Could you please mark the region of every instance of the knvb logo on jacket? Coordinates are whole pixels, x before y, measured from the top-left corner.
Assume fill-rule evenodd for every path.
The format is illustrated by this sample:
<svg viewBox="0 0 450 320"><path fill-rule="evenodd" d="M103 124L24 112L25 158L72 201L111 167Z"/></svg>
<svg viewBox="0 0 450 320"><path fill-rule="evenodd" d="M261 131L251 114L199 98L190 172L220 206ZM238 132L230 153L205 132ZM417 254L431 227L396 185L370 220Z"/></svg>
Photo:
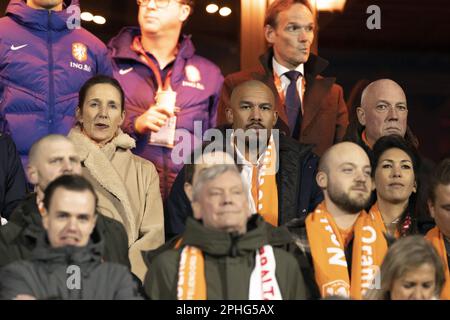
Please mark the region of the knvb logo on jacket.
<svg viewBox="0 0 450 320"><path fill-rule="evenodd" d="M192 65L187 65L185 68L185 74L187 81L183 79L182 86L185 86L195 88L200 90L204 90L205 89L203 84L199 82L201 81L201 76L200 72L197 67L196 67Z"/></svg>
<svg viewBox="0 0 450 320"><path fill-rule="evenodd" d="M88 50L87 46L82 43L76 42L77 43L72 43L72 56L77 62L70 61L70 67L73 68L88 72L91 72L91 66L88 65L83 63L84 62L88 59Z"/></svg>

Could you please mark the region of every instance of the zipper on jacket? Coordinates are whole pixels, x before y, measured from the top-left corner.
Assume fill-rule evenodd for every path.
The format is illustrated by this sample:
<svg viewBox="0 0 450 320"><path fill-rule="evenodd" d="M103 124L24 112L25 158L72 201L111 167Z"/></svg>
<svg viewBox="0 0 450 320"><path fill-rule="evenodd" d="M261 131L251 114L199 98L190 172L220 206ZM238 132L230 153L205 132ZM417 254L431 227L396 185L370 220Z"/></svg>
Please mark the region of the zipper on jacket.
<svg viewBox="0 0 450 320"><path fill-rule="evenodd" d="M52 41L51 18L52 12L50 9L48 12L48 33L47 37L48 59L49 83L49 99L48 103L49 107L48 114L48 133L54 133L54 111L55 107L54 86L53 61L53 46Z"/></svg>

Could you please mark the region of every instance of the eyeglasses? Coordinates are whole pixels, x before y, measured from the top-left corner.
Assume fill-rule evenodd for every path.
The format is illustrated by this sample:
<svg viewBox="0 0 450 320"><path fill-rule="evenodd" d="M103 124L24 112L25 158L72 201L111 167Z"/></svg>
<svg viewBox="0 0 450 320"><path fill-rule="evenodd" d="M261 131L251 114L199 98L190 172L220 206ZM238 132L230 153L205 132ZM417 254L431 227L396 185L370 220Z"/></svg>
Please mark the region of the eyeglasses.
<svg viewBox="0 0 450 320"><path fill-rule="evenodd" d="M164 8L168 7L169 4L171 0L153 0L154 3L157 8ZM137 0L137 4L142 7L146 7L149 3L152 0ZM183 3L179 1L178 1L176 2Z"/></svg>

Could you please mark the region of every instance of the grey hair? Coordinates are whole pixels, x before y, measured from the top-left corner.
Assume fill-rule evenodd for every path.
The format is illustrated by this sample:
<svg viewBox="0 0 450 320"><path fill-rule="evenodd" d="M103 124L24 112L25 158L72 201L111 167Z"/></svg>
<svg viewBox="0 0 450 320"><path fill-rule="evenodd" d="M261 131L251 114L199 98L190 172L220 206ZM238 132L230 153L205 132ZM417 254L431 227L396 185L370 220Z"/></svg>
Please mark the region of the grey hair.
<svg viewBox="0 0 450 320"><path fill-rule="evenodd" d="M212 180L226 172L231 172L236 174L240 176L244 190L247 190L247 184L242 178L238 169L236 165L230 164L218 164L201 170L198 174L198 176L195 180L195 182L193 185L192 193L193 201L199 200L199 196L204 186L207 182Z"/></svg>

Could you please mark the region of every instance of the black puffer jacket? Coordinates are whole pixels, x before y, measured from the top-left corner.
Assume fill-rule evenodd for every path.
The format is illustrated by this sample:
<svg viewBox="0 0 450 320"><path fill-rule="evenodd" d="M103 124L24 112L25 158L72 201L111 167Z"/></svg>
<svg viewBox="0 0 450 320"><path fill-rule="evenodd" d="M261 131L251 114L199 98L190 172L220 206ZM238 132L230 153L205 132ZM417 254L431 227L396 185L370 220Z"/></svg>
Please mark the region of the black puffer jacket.
<svg viewBox="0 0 450 320"><path fill-rule="evenodd" d="M95 228L88 245L84 247L69 246L57 248L52 248L49 244L45 234L38 238L38 243L29 260L17 261L4 267L0 271L0 298L5 299L12 299L21 294L31 295L37 299L68 299L72 300L83 299L113 300L140 299L137 284L134 280L128 268L119 264L107 262L102 262L103 250L103 242L99 233Z"/></svg>
<svg viewBox="0 0 450 320"><path fill-rule="evenodd" d="M0 227L0 267L15 261L30 258L32 252L37 245L37 241L45 232L42 223L42 219L36 203L36 194L30 194L21 202L11 216L10 221L5 225ZM103 257L104 261L119 263L124 265L130 267L128 255L128 241L125 229L121 223L100 214L97 219L96 228L104 240Z"/></svg>

